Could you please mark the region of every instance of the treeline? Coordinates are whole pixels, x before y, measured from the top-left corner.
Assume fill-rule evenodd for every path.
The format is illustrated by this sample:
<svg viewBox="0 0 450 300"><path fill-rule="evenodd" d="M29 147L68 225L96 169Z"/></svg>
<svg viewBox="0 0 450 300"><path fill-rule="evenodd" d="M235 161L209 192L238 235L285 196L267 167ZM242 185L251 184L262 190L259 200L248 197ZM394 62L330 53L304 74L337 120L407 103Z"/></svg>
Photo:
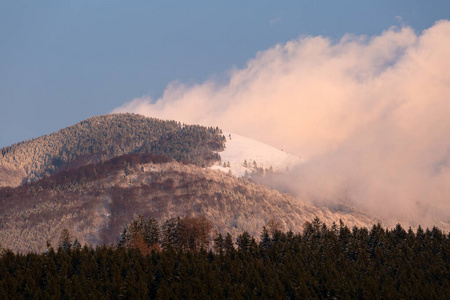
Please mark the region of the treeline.
<svg viewBox="0 0 450 300"><path fill-rule="evenodd" d="M150 239L148 243L150 251L144 253L139 247L122 243L116 246L97 247L73 245L62 248L64 237L56 251L51 246L46 253L21 255L5 250L0 259L0 290L4 298L16 299L25 298L131 298L135 299L150 298L173 299L177 298L202 299L283 299L339 298L364 299L447 299L450 291L449 257L450 253L450 236L436 228L430 229L405 230L399 225L391 231L375 224L370 230L355 227L351 229L342 224L327 227L319 219L305 224L303 233L281 232L275 225L264 228L260 237L254 237L244 232L234 242L229 235L215 234L213 245L208 248L173 247L170 243L161 247L154 247L157 243ZM130 228L148 225L151 229L151 219L140 218Z"/></svg>
<svg viewBox="0 0 450 300"><path fill-rule="evenodd" d="M25 181L31 182L61 170L109 159L113 157L129 153L150 153L170 157L180 161L187 161L200 165L209 164L211 160L220 160L216 151L224 150L225 144L225 139L219 128L207 127L195 125L185 125L175 121L166 121L133 114L113 114L111 115L96 116L54 133L7 147L0 150L0 165L4 162L26 173Z"/></svg>

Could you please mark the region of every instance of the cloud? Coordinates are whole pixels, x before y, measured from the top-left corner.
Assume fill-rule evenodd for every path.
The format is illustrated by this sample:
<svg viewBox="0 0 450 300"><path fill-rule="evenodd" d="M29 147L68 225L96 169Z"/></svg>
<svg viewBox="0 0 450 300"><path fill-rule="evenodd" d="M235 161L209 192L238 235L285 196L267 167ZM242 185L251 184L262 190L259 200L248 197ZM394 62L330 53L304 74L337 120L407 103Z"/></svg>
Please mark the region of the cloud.
<svg viewBox="0 0 450 300"><path fill-rule="evenodd" d="M133 112L164 119L173 119L188 123L219 126L226 130L262 141L306 158L308 162L297 170L292 185L301 197L324 203L332 203L343 199L387 218L408 220L412 223L441 224L450 220L450 81L450 21L440 21L418 35L409 27L391 28L374 37L346 35L336 43L325 37L302 37L260 52L241 69L232 70L226 83L211 80L195 85L171 83L160 99L138 98L118 108L113 112Z"/></svg>

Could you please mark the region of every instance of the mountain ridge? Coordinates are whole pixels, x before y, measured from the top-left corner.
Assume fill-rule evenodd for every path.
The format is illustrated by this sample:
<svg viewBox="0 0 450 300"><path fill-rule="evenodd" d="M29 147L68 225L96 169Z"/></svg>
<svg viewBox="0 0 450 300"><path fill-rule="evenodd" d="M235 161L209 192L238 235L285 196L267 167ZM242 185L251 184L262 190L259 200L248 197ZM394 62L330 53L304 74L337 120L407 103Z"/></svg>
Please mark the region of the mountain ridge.
<svg viewBox="0 0 450 300"><path fill-rule="evenodd" d="M224 146L224 138L220 133L218 128L208 128L196 125L188 125L173 121L166 121L134 114L110 114L93 117L50 134L2 148L0 152L0 173L9 173L9 176L0 176L0 187L10 185L15 186L25 182L31 182L49 175L63 169L71 167L70 162L75 166L106 160L122 154L151 152L172 157L180 161L185 160L203 165L207 165L220 158L215 152L222 150Z"/></svg>

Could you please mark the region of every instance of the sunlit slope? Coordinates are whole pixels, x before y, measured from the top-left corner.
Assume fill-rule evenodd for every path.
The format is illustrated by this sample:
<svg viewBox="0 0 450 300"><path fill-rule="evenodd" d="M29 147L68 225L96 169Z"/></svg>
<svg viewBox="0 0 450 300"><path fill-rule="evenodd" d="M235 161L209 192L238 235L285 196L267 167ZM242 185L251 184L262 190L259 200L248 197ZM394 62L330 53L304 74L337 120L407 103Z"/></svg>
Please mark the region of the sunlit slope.
<svg viewBox="0 0 450 300"><path fill-rule="evenodd" d="M302 163L303 159L299 156L294 155L261 142L232 133L225 132L226 141L225 150L219 153L221 157L221 161L216 163L211 168L227 172L231 171L233 175L240 177L245 176L247 171L248 176L253 172L284 172L286 170Z"/></svg>

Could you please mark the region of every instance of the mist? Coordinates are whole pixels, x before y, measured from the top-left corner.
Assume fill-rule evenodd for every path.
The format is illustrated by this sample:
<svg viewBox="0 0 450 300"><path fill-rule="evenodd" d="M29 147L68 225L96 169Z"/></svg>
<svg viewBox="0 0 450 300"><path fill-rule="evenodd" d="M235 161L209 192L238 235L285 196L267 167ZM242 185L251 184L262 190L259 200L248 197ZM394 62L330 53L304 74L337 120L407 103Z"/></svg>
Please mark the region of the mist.
<svg viewBox="0 0 450 300"><path fill-rule="evenodd" d="M305 158L305 163L294 169L282 179L284 186L304 200L330 206L342 202L380 216L389 224L395 222L410 225L449 227L450 222L450 21L443 20L419 34L409 27L391 27L377 37L345 35L337 42L321 36L304 36L259 52L241 69L234 68L224 75L225 79L211 79L195 85L188 85L177 82L169 84L161 98L139 97L112 112L132 112L163 119L174 119L181 122L217 126L225 130L258 140Z"/></svg>

